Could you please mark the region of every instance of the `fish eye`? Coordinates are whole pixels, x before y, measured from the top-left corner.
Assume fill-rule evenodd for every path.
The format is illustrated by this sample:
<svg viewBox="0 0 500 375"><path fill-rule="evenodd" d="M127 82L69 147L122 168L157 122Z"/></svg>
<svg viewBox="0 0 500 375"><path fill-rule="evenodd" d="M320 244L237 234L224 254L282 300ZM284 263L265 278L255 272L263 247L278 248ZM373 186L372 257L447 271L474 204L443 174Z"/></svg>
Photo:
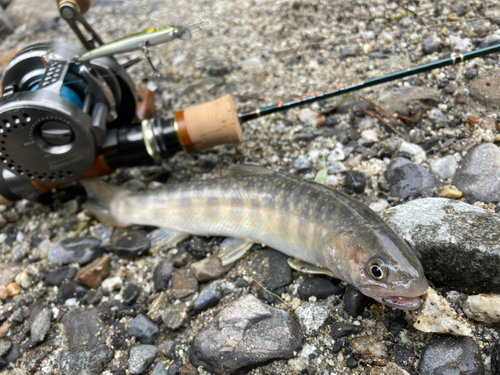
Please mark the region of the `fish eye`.
<svg viewBox="0 0 500 375"><path fill-rule="evenodd" d="M381 259L372 259L368 264L368 270L371 276L377 280L382 280L386 277L387 273L387 269L384 263Z"/></svg>

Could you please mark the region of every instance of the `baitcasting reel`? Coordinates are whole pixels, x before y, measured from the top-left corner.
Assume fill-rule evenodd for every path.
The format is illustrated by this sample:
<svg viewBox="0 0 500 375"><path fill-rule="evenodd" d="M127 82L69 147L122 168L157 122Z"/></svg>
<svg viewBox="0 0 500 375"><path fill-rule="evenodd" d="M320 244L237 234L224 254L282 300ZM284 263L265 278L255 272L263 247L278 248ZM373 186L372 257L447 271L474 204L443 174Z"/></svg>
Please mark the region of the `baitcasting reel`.
<svg viewBox="0 0 500 375"><path fill-rule="evenodd" d="M60 42L48 42L27 47L18 53L8 65L3 75L2 88L3 95L0 99L0 165L3 169L0 175L0 205L23 198L31 199L44 192L80 178L109 174L117 167L153 164L181 150L195 152L219 144L241 142L241 129L234 103L229 96L177 112L174 119L147 118L152 111L152 93L144 91L141 99L137 94L133 82L123 67L113 58L113 54L145 47L167 41L165 35L185 40L190 31L184 26L148 30L105 45L87 23L79 11L90 3L89 1L58 1L61 15L70 25L88 50ZM91 39L85 38L80 29L83 25Z"/></svg>

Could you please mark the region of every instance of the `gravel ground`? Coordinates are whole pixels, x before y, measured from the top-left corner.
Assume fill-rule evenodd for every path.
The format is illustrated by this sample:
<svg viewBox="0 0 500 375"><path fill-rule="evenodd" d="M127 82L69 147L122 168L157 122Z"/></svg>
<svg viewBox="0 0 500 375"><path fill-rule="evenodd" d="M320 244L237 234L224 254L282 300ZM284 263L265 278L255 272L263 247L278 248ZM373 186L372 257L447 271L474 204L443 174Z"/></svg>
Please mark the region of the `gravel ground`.
<svg viewBox="0 0 500 375"><path fill-rule="evenodd" d="M238 300L235 309L256 309L256 319L287 321L283 314L292 316L287 338L259 342L268 354L238 353L249 367L233 370L251 374L323 374L442 373L449 371L478 374L499 372L499 324L471 321L472 339L426 333L412 327L411 316L365 300L340 281L319 278L306 282L307 276L290 270L284 258L269 249L256 249L233 266L207 278L191 267L216 251L221 238L192 238L169 250L156 247L152 228L116 230L96 222L81 207L81 189L70 187L43 196L43 203L23 201L0 208L0 299L0 365L5 374L106 373L203 374L219 367L207 361L208 351L194 338L206 329L229 319L228 304ZM152 79L152 70L144 61L128 71L137 85L155 91L157 116L167 117L188 106L211 101L230 92L241 111L361 79L373 77L500 42L500 5L498 1L290 1L145 1L95 0L86 18L106 42L154 26L195 23L202 19L210 20L212 26L194 33L191 42L177 41L154 48L151 54L163 77ZM161 184L224 175L231 164L251 163L313 179L321 169L327 172L325 183L349 193L380 213L418 198L441 196L456 199L496 217L500 204L499 150L500 62L497 54L446 68L245 123L243 127L243 144L216 147L194 156L181 152L159 166L121 169L106 180L141 190ZM80 45L68 26L59 19L52 1L33 7L29 0L13 0L5 12L17 28L0 43L0 69L4 69L10 51L43 41L53 40ZM448 286L445 279L429 276L430 281L462 318L466 294L498 292L498 276L493 285ZM379 114L407 137L408 143L376 119L364 114L363 109ZM360 99L362 95L405 119L395 121ZM498 228L471 223L489 237L498 235ZM101 263L90 266L89 276L81 276L85 265L96 258ZM212 264L197 264L205 271L219 270ZM461 348L463 357L454 359L451 348ZM261 264L269 264L276 277L267 275ZM267 331L249 318L251 329ZM258 300L240 299L244 294L253 294ZM97 282L95 290L82 286L89 282ZM88 249L83 254L73 249ZM122 62L137 55L129 54ZM498 262L498 252L491 257Z"/></svg>

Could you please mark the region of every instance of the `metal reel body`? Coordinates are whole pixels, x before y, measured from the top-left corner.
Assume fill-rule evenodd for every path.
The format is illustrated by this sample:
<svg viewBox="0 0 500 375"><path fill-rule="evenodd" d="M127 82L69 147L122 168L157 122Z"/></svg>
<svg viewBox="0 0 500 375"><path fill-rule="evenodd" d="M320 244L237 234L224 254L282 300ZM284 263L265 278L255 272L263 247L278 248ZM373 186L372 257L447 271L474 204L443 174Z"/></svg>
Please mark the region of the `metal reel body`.
<svg viewBox="0 0 500 375"><path fill-rule="evenodd" d="M121 66L112 58L102 58L85 64L75 63L74 56L79 56L86 50L64 43L50 42L30 46L18 53L5 70L2 83L3 95L0 99L0 166L23 178L42 183L62 183L76 179L86 172L94 160L96 152L104 141L108 128L121 124L128 124L133 120L135 113L136 93L131 79Z"/></svg>

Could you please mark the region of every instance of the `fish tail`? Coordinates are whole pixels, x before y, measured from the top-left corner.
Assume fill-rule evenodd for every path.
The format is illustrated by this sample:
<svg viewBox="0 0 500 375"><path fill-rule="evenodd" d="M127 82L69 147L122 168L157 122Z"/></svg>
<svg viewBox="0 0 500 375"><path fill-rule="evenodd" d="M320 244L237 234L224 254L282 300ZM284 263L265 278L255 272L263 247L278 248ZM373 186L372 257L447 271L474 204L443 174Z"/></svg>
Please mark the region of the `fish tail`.
<svg viewBox="0 0 500 375"><path fill-rule="evenodd" d="M128 191L126 189L111 185L96 179L84 179L79 182L85 187L87 195L87 199L82 207L88 210L100 221L106 224L119 227L128 226L124 222L120 220L113 215L112 208L113 203L122 195Z"/></svg>

